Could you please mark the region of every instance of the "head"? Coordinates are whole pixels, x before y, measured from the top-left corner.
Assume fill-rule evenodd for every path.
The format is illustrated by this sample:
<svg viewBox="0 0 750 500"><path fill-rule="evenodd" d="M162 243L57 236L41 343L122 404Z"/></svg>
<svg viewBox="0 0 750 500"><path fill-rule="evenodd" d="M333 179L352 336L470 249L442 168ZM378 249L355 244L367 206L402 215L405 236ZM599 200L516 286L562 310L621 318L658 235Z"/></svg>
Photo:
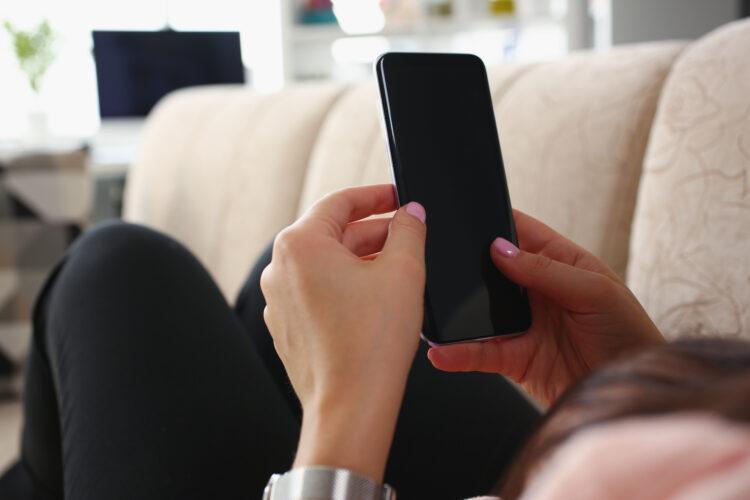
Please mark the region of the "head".
<svg viewBox="0 0 750 500"><path fill-rule="evenodd" d="M538 468L558 447L574 434L598 424L631 417L655 416L688 411L706 411L733 421L750 422L750 343L734 340L710 339L693 339L680 341L642 352L636 356L607 365L573 387L557 401L548 413L515 462L502 488L503 499L510 499L518 497L528 480Z"/></svg>

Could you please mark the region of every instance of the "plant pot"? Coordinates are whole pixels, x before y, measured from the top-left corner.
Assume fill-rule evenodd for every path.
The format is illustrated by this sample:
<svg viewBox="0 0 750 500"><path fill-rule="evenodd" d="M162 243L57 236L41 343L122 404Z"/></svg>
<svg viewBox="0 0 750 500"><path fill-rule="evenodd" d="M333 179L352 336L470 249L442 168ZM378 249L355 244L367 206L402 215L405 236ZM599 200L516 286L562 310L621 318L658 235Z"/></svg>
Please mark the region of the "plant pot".
<svg viewBox="0 0 750 500"><path fill-rule="evenodd" d="M48 113L41 104L39 97L36 95L27 116L27 141L34 145L38 145L46 143L48 140L50 135L49 126L49 120Z"/></svg>

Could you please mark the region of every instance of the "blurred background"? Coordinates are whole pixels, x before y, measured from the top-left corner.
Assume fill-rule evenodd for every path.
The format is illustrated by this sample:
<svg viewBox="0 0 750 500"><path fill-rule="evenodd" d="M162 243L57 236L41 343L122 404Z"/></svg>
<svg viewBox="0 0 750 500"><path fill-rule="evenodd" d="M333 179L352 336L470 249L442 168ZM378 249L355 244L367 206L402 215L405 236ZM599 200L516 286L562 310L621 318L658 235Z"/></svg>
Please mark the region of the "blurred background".
<svg viewBox="0 0 750 500"><path fill-rule="evenodd" d="M46 19L54 35L52 43L53 57L36 93L30 88L14 54L12 37L6 31L0 35L0 139L8 142L44 132L51 138L92 139L100 132L103 119L118 117L110 110L100 116L96 63L122 68L138 56L143 64L149 52L168 74L164 60L158 61L171 42L167 39L149 39L145 33L101 42L110 45L96 62L92 31L166 31L237 32L241 51L236 62L227 57L225 65L242 64L246 83L263 92L274 91L292 82L331 78L345 80L369 78L374 57L385 51L456 51L477 53L489 64L504 61L525 62L558 58L570 51L665 38L693 38L743 14L742 0L233 0L134 0L127 2L72 0L64 2L37 0L5 0L0 18L18 29L32 29ZM217 41L217 51L226 51L232 40ZM143 110L122 110L118 114L143 115ZM133 89L108 89L121 95ZM28 120L31 109L38 120ZM44 111L44 123L40 123L39 111Z"/></svg>
<svg viewBox="0 0 750 500"><path fill-rule="evenodd" d="M28 321L15 322L13 318L28 318L33 298L44 277L67 243L92 222L119 216L124 179L136 153L146 116L161 97L178 88L207 84L242 84L261 92L276 92L291 84L324 80L354 81L371 78L373 60L385 51L429 51L477 53L487 64L535 62L560 58L575 50L601 50L617 45L665 39L694 39L720 25L747 15L749 0L211 0L132 0L125 2L94 0L5 0L0 16L0 244L0 347L26 335Z"/></svg>
<svg viewBox="0 0 750 500"><path fill-rule="evenodd" d="M24 246L18 223L7 223L8 218L36 218L60 229L36 247L59 247L91 222L118 216L123 183L136 151L146 115L160 98L177 88L206 84L245 84L260 92L273 92L294 83L330 79L350 81L371 78L373 60L385 51L427 51L472 52L489 64L551 60L581 49L603 50L615 45L663 39L692 39L748 13L748 0L212 0L133 0L126 2L95 0L13 0L4 2L0 17L0 166L0 222L0 260L7 269L24 259L32 263L52 259ZM0 307L0 344L4 340L2 318L29 309L29 292L21 302L13 301L13 314ZM46 270L46 264L36 273L25 273L29 291L37 289ZM0 295L22 285L5 277L0 279Z"/></svg>
<svg viewBox="0 0 750 500"><path fill-rule="evenodd" d="M0 432L0 450L15 450L20 415L18 406L19 372L28 345L32 305L43 281L73 239L92 223L120 216L125 179L137 152L148 113L163 96L180 88L211 84L245 85L256 92L271 93L292 85L331 80L351 82L372 78L372 64L379 54L388 51L470 52L479 55L487 65L525 63L558 59L578 50L605 50L618 45L670 39L695 39L717 27L750 14L750 0L211 0L130 0L126 3L103 0L4 0L0 12L0 397L12 405L0 405L0 426L15 432ZM0 453L0 470L11 455Z"/></svg>
<svg viewBox="0 0 750 500"><path fill-rule="evenodd" d="M46 275L72 239L91 223L119 216L125 178L136 153L146 116L161 97L176 89L206 84L242 84L260 92L276 92L289 85L320 80L354 81L371 78L373 60L385 51L424 51L469 52L479 55L487 64L535 62L560 58L573 51L665 39L694 39L722 24L747 15L749 0L212 0L132 0L125 2L94 0L6 0L0 13L0 287L0 373L23 355L33 300Z"/></svg>

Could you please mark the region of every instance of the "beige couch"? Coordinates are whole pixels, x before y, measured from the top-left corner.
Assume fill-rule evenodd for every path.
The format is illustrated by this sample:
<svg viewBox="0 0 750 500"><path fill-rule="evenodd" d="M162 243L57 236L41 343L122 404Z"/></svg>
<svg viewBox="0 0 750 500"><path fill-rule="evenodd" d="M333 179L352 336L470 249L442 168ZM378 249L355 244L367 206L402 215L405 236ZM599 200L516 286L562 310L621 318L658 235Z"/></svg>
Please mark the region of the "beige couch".
<svg viewBox="0 0 750 500"><path fill-rule="evenodd" d="M541 219L603 258L626 279L663 331L670 338L690 333L750 338L750 57L750 21L729 25L693 43L658 43L620 48L603 54L585 53L545 64L491 68L491 83L513 204ZM190 247L210 270L231 302L254 259L279 229L290 223L318 197L340 187L389 181L388 165L374 84L355 85L327 84L296 86L279 94L263 95L238 87L196 89L178 92L163 101L149 119L142 150L128 183L125 218L169 233Z"/></svg>

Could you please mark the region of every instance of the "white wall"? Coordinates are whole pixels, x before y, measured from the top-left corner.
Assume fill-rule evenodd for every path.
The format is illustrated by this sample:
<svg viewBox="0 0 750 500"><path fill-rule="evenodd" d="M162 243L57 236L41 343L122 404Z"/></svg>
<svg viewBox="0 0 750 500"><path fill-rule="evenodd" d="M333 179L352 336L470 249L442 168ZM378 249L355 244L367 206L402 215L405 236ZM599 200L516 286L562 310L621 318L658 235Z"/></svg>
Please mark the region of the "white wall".
<svg viewBox="0 0 750 500"><path fill-rule="evenodd" d="M721 25L740 17L742 0L612 0L612 44L633 43L654 40L681 39L695 39Z"/></svg>

